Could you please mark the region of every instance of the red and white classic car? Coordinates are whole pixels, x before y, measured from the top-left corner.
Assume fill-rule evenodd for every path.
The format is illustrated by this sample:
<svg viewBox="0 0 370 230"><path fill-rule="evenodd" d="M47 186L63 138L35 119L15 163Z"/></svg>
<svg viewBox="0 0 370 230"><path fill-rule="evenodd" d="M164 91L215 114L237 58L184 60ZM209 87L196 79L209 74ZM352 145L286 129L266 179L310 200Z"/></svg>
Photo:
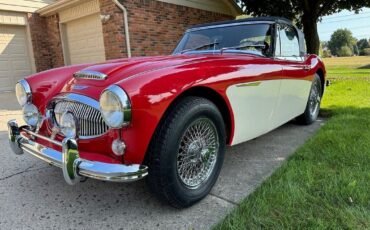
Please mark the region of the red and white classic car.
<svg viewBox="0 0 370 230"><path fill-rule="evenodd" d="M295 118L302 124L310 124L317 119L325 85L325 67L318 56L306 54L303 35L290 21L280 18L266 17L199 25L188 29L172 55L113 60L104 63L69 66L38 73L19 81L16 86L17 99L23 108L23 116L27 125L19 127L15 119L8 122L10 145L16 154L27 152L52 165L60 167L68 184L75 184L86 178L117 182L129 182L147 177L149 187L158 197L176 207L189 207L207 195L217 180L223 162L226 146L231 146L250 140L268 132Z"/></svg>

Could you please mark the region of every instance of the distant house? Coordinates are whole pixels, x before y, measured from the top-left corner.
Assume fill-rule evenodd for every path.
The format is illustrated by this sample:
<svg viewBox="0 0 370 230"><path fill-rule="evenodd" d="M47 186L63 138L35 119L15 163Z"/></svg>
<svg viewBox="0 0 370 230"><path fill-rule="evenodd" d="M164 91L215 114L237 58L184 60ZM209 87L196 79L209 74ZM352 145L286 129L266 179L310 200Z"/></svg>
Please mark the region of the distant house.
<svg viewBox="0 0 370 230"><path fill-rule="evenodd" d="M0 91L7 90L13 90L14 85L17 80L31 73L65 65L89 62L100 62L106 60L130 56L162 55L171 53L177 42L187 27L196 24L231 19L240 14L240 8L231 0L61 0L57 1L49 0L0 0Z"/></svg>

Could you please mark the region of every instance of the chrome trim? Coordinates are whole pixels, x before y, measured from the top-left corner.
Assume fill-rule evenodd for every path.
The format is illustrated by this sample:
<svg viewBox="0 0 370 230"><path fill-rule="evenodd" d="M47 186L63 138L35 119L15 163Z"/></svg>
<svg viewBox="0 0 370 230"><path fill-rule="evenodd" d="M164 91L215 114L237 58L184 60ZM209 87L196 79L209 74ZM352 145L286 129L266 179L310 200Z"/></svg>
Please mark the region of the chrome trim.
<svg viewBox="0 0 370 230"><path fill-rule="evenodd" d="M107 75L103 73L97 71L89 70L82 70L73 74L74 78L86 79L97 80L105 80L107 77Z"/></svg>
<svg viewBox="0 0 370 230"><path fill-rule="evenodd" d="M277 22L271 21L259 21L241 22L237 22L237 21L234 23L223 24L217 25L212 25L201 27L191 28L186 31L186 32L190 32L202 30L207 29L219 28L233 26L245 25L254 24L273 24Z"/></svg>
<svg viewBox="0 0 370 230"><path fill-rule="evenodd" d="M104 132L104 128L100 127L98 131L100 130L101 134L93 135L83 135L79 134L79 139L91 139L99 137L107 133L109 128L105 122L103 115L101 113L99 102L89 97L83 95L71 93L60 95L52 99L52 100L48 105L48 109L51 110L55 109L53 106L60 102L64 102L79 103L90 107L94 109L101 114L102 119L104 123L105 124L102 124L107 126L107 128ZM93 128L96 130L97 127L88 127L91 126L88 122L82 121L81 121L79 116L77 115L79 114L74 114L77 118L80 125L89 130ZM86 108L82 108L83 111L80 111L80 115L85 114L88 112ZM51 119L53 123L53 126L57 126L57 123L55 119L55 116L51 116L54 117ZM80 131L85 129L80 128ZM96 118L98 115L95 114ZM53 110L52 114L53 113L55 115Z"/></svg>
<svg viewBox="0 0 370 230"><path fill-rule="evenodd" d="M16 155L19 155L23 154L23 150L20 147L20 143L19 134L20 134L17 122L15 121L17 120L11 120L7 122L8 130L8 138L10 146L12 150Z"/></svg>
<svg viewBox="0 0 370 230"><path fill-rule="evenodd" d="M52 143L53 144L57 145L61 147L62 147L62 143L47 137L43 136L32 131L27 129L21 129L24 131L28 134L35 137L39 138Z"/></svg>
<svg viewBox="0 0 370 230"><path fill-rule="evenodd" d="M72 138L65 138L62 142L62 162L61 166L64 178L69 185L74 185L79 182L82 178L78 175L78 169L79 161L76 160L79 159L78 146L76 140Z"/></svg>
<svg viewBox="0 0 370 230"><path fill-rule="evenodd" d="M26 80L24 79L22 79L18 81L17 84L20 84L23 88L25 91L27 96L27 100L26 103L31 103L32 101L32 92L30 86ZM22 106L24 106L24 104L20 104L19 101L17 102ZM16 99L18 100L18 98Z"/></svg>
<svg viewBox="0 0 370 230"><path fill-rule="evenodd" d="M25 151L54 166L62 168L64 178L68 184L76 184L84 177L113 182L129 182L141 179L148 175L148 166L136 164L128 165L106 163L86 160L79 157L78 146L76 140L69 138L64 139L62 143L58 142L58 146L62 146L63 151L61 152L42 145L29 138L20 133L20 131L24 131L30 134L36 134L23 127L18 128L18 125L15 120L8 121L9 142L20 151ZM49 138L37 134L33 137L41 138L45 140L52 140Z"/></svg>
<svg viewBox="0 0 370 230"><path fill-rule="evenodd" d="M243 87L254 86L258 86L263 82L260 81L256 82L244 83L236 85L236 87Z"/></svg>
<svg viewBox="0 0 370 230"><path fill-rule="evenodd" d="M99 102L89 97L83 95L72 93L67 93L69 94L60 95L53 98L52 101L60 101L60 100L76 102L80 102L80 103L88 105L98 110L100 110Z"/></svg>
<svg viewBox="0 0 370 230"><path fill-rule="evenodd" d="M115 95L119 99L121 107L121 111L122 110L124 114L122 124L118 127L110 127L113 128L121 128L128 125L130 123L132 114L131 107L131 103L129 98L126 92L120 87L116 85L111 85L100 94L102 95L107 91L109 91ZM99 104L101 113L106 124L108 125L108 123L102 112L101 106Z"/></svg>

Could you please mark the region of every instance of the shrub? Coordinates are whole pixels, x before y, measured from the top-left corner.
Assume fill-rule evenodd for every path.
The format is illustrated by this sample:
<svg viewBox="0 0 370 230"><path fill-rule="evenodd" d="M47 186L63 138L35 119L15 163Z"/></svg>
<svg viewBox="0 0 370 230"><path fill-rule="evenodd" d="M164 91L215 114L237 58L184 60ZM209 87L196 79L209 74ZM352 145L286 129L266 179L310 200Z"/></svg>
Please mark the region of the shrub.
<svg viewBox="0 0 370 230"><path fill-rule="evenodd" d="M367 56L370 56L370 48L367 48L363 49L363 54Z"/></svg>
<svg viewBox="0 0 370 230"><path fill-rule="evenodd" d="M322 52L322 56L323 58L327 58L332 56L330 50L323 50Z"/></svg>
<svg viewBox="0 0 370 230"><path fill-rule="evenodd" d="M343 46L339 49L338 54L338 56L342 57L346 57L354 55L353 54L352 49L347 46Z"/></svg>

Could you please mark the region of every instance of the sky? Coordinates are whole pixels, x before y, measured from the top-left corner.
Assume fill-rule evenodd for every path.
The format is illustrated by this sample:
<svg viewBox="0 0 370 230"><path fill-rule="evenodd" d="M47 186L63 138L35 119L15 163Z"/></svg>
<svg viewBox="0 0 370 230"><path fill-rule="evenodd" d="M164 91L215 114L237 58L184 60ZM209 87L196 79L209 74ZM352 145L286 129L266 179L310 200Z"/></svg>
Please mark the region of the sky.
<svg viewBox="0 0 370 230"><path fill-rule="evenodd" d="M330 40L330 37L335 30L340 29L346 28L352 31L354 37L358 39L366 38L370 40L370 8L364 8L357 14L346 10L339 13L324 17L323 17L322 21L318 23L318 30L321 41L326 41Z"/></svg>

